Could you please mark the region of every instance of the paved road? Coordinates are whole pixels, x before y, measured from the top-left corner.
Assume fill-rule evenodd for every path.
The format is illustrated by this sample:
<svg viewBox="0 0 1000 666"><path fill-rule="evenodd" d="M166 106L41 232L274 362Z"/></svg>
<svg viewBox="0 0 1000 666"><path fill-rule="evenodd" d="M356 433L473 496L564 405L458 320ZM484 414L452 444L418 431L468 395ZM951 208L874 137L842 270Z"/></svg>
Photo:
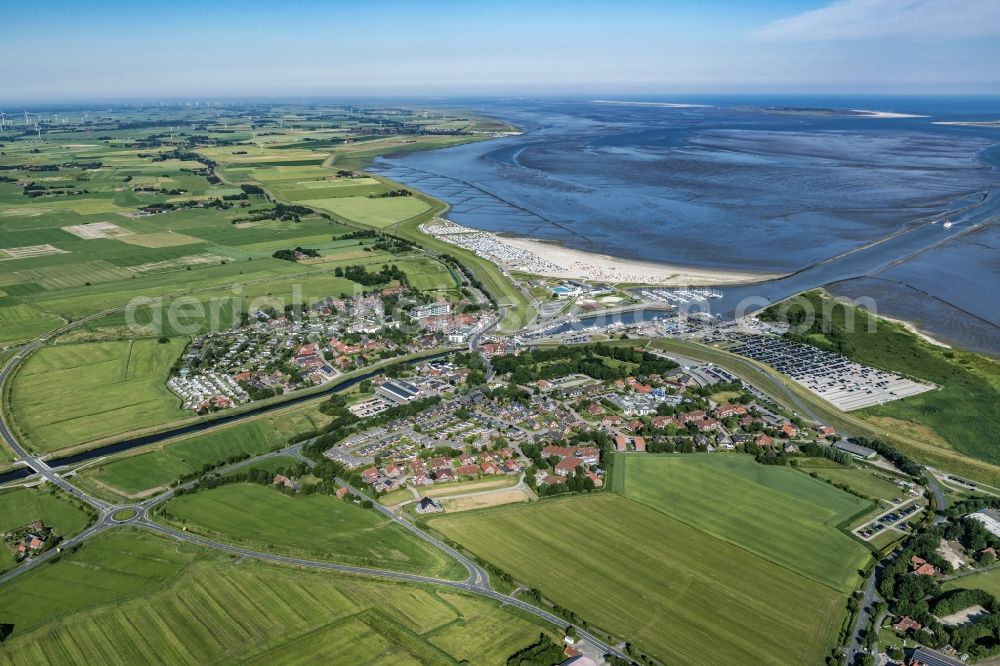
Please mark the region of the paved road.
<svg viewBox="0 0 1000 666"><path fill-rule="evenodd" d="M488 326L469 337L469 347L470 351L479 355L482 359L486 368L485 378L487 383L491 381L495 375L495 371L491 363L490 358L483 353L481 346L481 340L488 332L496 328L506 315L506 310L505 306L498 306L498 318Z"/></svg>
<svg viewBox="0 0 1000 666"><path fill-rule="evenodd" d="M449 555L463 565L469 574L465 582L477 589L492 591L488 573L476 563L463 555L453 548L415 525L398 514L376 501L372 500L373 508L415 536ZM347 488L351 494L363 500L371 500L367 496L348 484L338 480L342 486Z"/></svg>
<svg viewBox="0 0 1000 666"><path fill-rule="evenodd" d="M863 596L860 602L860 609L847 652L846 664L854 664L858 654L869 654L863 647L861 636L871 621L871 612L875 603L880 600L876 592L877 572L880 567L876 567L869 577L863 590Z"/></svg>
<svg viewBox="0 0 1000 666"><path fill-rule="evenodd" d="M932 472L928 471L927 475L928 485L928 489L933 493L936 508L934 524L940 524L946 521L946 517L943 514L944 510L949 506L939 483Z"/></svg>

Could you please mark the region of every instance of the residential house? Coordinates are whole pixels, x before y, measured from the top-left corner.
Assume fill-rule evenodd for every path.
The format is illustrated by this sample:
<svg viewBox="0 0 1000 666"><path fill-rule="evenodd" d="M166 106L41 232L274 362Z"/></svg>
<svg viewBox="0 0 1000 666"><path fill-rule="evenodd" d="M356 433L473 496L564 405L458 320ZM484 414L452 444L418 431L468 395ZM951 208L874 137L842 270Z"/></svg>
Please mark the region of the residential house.
<svg viewBox="0 0 1000 666"><path fill-rule="evenodd" d="M907 631L919 631L922 625L908 616L904 616L899 618L896 622L892 624L892 628L899 633L904 633Z"/></svg>
<svg viewBox="0 0 1000 666"><path fill-rule="evenodd" d="M558 462L555 467L555 473L560 476L568 476L569 474L574 472L577 467L582 465L581 461L572 457L567 457Z"/></svg>
<svg viewBox="0 0 1000 666"><path fill-rule="evenodd" d="M474 463L465 464L455 469L455 474L458 476L464 476L474 478L479 474L479 466Z"/></svg>

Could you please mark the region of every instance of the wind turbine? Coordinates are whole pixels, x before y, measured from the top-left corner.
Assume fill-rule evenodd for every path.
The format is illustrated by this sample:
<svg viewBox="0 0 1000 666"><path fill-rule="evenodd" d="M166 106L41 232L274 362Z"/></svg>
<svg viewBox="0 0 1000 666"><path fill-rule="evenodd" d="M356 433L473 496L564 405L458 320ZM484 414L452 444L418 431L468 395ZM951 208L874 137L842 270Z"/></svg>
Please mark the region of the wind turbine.
<svg viewBox="0 0 1000 666"><path fill-rule="evenodd" d="M34 128L37 134L39 141L40 139L40 127L38 123L36 122L34 126Z"/></svg>
<svg viewBox="0 0 1000 666"><path fill-rule="evenodd" d="M28 113L25 109L24 113L25 119L25 124L26 128L29 124L28 117Z"/></svg>
<svg viewBox="0 0 1000 666"><path fill-rule="evenodd" d="M5 127L5 116L4 112L0 109L0 130L3 130Z"/></svg>

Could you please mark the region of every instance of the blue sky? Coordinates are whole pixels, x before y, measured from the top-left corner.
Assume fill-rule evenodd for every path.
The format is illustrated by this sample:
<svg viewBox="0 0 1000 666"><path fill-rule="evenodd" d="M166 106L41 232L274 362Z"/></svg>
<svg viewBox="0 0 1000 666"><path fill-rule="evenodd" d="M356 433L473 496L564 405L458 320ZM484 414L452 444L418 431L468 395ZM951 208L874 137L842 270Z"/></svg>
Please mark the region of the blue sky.
<svg viewBox="0 0 1000 666"><path fill-rule="evenodd" d="M93 0L85 3L58 0L41 3L8 3L0 19L0 100L13 101L156 97L400 95L760 93L1000 93L1000 0L767 0L678 2L614 1L397 2L393 0L361 2L192 2L148 3Z"/></svg>

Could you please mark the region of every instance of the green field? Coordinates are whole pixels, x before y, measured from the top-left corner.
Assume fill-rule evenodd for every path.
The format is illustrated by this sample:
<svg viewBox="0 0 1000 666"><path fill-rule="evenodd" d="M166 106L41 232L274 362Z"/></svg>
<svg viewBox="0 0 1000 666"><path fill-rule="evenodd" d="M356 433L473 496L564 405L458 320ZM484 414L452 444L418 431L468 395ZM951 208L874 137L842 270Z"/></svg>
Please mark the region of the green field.
<svg viewBox="0 0 1000 666"><path fill-rule="evenodd" d="M786 467L759 465L750 456L717 454L688 455L626 456L625 495L686 524L844 593L852 591L859 581L858 571L871 556L859 542L836 529L839 523L871 507L871 503Z"/></svg>
<svg viewBox="0 0 1000 666"><path fill-rule="evenodd" d="M142 496L152 490L161 490L180 477L199 471L205 464L216 465L235 455L244 454L254 455L267 452L279 441L269 421L262 419L254 419L245 422L211 431L170 444L154 451L87 468L81 472L82 478L94 482L100 487L129 498Z"/></svg>
<svg viewBox="0 0 1000 666"><path fill-rule="evenodd" d="M4 344L33 338L47 331L57 327L62 323L61 319L43 312L33 306L23 303L0 306L0 344ZM5 299L0 298L0 303Z"/></svg>
<svg viewBox="0 0 1000 666"><path fill-rule="evenodd" d="M942 590L945 591L956 589L983 589L996 597L1000 597L1000 569L994 569L972 574L948 581L942 583Z"/></svg>
<svg viewBox="0 0 1000 666"><path fill-rule="evenodd" d="M37 520L42 520L47 526L52 528L55 535L65 538L75 535L90 525L94 518L89 511L82 508L61 491L50 488L32 487L0 491L0 533L4 533L27 525ZM14 566L13 557L3 552L0 556L0 573Z"/></svg>
<svg viewBox="0 0 1000 666"><path fill-rule="evenodd" d="M438 577L462 578L466 572L458 564L375 512L327 495L320 494L289 496L265 486L239 483L181 496L169 502L165 509L173 521L192 530L247 545L341 563L403 571Z"/></svg>
<svg viewBox="0 0 1000 666"><path fill-rule="evenodd" d="M321 199L305 199L298 203L329 212L339 217L367 226L378 228L388 227L427 211L430 206L418 197L390 197L370 198L366 196L356 196L352 197L336 197Z"/></svg>
<svg viewBox="0 0 1000 666"><path fill-rule="evenodd" d="M151 535L122 529L87 543L76 553L63 555L60 562L39 569L8 584L0 601L0 617L14 625L14 633L0 651L0 664L45 663L279 663L422 664L505 664L508 655L535 641L543 630L558 640L554 629L486 600L426 587L277 567L250 560L233 561L223 555L184 546Z"/></svg>
<svg viewBox="0 0 1000 666"><path fill-rule="evenodd" d="M179 399L165 387L169 369L182 352L186 341L172 338L167 344L160 344L155 340L143 340L74 344L45 347L32 354L18 371L11 389L12 412L18 425L27 433L29 446L37 452L49 452L131 430L153 425L183 416Z"/></svg>
<svg viewBox="0 0 1000 666"><path fill-rule="evenodd" d="M889 473L866 467L847 467L836 465L824 465L820 467L805 462L798 467L807 474L815 474L821 479L848 485L855 490L871 498L889 501L906 496L905 492L887 479L895 477Z"/></svg>
<svg viewBox="0 0 1000 666"><path fill-rule="evenodd" d="M586 497L559 499L432 518L430 526L513 575L518 581L541 590L545 596L597 626L626 639L666 664L762 663L777 664L818 664L836 639L845 595L748 551L699 531L639 502L607 493Z"/></svg>
<svg viewBox="0 0 1000 666"><path fill-rule="evenodd" d="M302 464L302 460L291 456L275 456L266 458L229 473L225 476L234 476L246 470L258 470L267 471L273 474L278 470L291 468Z"/></svg>

